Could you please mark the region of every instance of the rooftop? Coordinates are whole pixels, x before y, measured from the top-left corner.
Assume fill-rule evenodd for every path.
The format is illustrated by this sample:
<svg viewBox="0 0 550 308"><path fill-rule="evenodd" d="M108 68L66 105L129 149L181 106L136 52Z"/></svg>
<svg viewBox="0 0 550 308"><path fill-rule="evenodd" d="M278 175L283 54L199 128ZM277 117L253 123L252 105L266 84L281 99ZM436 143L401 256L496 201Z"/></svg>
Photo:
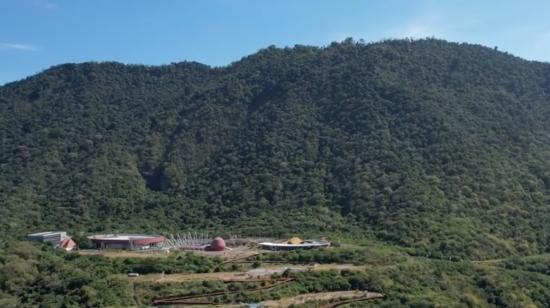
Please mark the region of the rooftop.
<svg viewBox="0 0 550 308"><path fill-rule="evenodd" d="M42 236L55 235L62 234L66 234L66 232L64 231L47 231L43 232L40 232L36 233L28 234L28 236L35 237Z"/></svg>
<svg viewBox="0 0 550 308"><path fill-rule="evenodd" d="M281 247L307 247L326 246L330 244L328 241L307 240L300 243L294 243L286 242L280 243L282 242L261 242L258 244L264 246Z"/></svg>
<svg viewBox="0 0 550 308"><path fill-rule="evenodd" d="M133 234L99 234L101 235L96 235L88 236L88 239L92 239L111 240L125 240L144 239L152 239L160 237L161 236L155 235Z"/></svg>

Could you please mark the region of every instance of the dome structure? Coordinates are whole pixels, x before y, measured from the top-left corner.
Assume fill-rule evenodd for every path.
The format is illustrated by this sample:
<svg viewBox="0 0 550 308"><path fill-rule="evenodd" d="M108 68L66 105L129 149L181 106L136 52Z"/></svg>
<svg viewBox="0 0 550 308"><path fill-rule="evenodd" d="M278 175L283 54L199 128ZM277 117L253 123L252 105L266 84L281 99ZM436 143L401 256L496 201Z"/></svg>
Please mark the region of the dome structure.
<svg viewBox="0 0 550 308"><path fill-rule="evenodd" d="M293 245L302 244L304 242L301 238L297 237L293 237L289 239L287 243L290 244L295 244Z"/></svg>
<svg viewBox="0 0 550 308"><path fill-rule="evenodd" d="M226 248L226 244L223 238L219 237L215 237L212 241L210 245L206 247L206 250L213 251L224 251Z"/></svg>

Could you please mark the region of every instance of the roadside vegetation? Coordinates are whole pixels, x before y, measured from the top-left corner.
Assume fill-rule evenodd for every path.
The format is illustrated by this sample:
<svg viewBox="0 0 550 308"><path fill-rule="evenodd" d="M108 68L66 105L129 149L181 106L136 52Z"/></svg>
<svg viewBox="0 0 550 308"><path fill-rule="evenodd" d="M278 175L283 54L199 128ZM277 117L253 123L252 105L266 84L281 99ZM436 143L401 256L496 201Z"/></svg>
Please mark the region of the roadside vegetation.
<svg viewBox="0 0 550 308"><path fill-rule="evenodd" d="M269 281L225 282L218 280L199 281L195 280L180 282L156 280L144 280L127 277L127 272L136 272L141 274L208 273L222 261L216 258L199 256L192 253L177 253L163 258L119 258L82 255L54 250L48 247L24 242L2 242L3 253L0 257L0 307L22 307L39 305L43 307L78 306L139 306L150 305L154 299L174 296L197 295L224 291L228 294L203 298L218 303L256 302L280 299L310 293L356 290L383 293L386 298L352 304L352 307L448 307L452 306L477 307L543 307L550 298L550 278L547 267L549 256L504 259L493 262L450 261L411 256L400 248L383 247L379 252L371 247L340 248L284 253L268 253L252 258L258 261L257 267L263 266L262 261L275 260L286 262L361 264L364 268L357 270L338 270L291 272L283 274L293 280L275 288L259 291L250 291L274 283ZM306 308L309 303L301 303Z"/></svg>

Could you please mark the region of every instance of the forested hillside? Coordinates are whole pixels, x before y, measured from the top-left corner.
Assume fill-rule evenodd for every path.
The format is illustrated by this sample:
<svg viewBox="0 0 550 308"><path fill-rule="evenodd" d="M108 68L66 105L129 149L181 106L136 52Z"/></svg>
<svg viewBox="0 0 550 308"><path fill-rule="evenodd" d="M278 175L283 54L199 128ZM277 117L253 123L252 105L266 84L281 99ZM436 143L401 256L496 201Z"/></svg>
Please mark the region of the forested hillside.
<svg viewBox="0 0 550 308"><path fill-rule="evenodd" d="M456 256L475 259L550 251L550 120L550 64L527 61L483 46L429 40L396 40L365 44L348 40L325 47L266 48L224 68L215 68L188 62L156 67L107 63L64 64L0 88L0 232L19 238L29 231L64 229L71 231L146 231L166 232L194 228L246 234L280 235L299 231L311 234L353 234L407 247L417 255Z"/></svg>

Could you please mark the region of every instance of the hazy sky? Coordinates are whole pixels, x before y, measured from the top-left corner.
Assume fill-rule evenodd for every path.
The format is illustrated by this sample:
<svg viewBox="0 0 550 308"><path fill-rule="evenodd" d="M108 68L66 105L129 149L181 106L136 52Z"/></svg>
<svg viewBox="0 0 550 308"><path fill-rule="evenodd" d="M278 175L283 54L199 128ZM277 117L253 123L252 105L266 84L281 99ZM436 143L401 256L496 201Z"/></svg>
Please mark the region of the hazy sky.
<svg viewBox="0 0 550 308"><path fill-rule="evenodd" d="M284 46L303 44L322 46L351 36L369 42L386 38L421 37L433 36L453 41L477 43L502 50L530 60L550 61L550 1L499 1L479 0L473 1L347 0L195 0L168 1L110 0L0 0L0 84L20 79L60 63L92 61L118 61L126 63L161 64L189 60L217 66L228 64L269 45Z"/></svg>

